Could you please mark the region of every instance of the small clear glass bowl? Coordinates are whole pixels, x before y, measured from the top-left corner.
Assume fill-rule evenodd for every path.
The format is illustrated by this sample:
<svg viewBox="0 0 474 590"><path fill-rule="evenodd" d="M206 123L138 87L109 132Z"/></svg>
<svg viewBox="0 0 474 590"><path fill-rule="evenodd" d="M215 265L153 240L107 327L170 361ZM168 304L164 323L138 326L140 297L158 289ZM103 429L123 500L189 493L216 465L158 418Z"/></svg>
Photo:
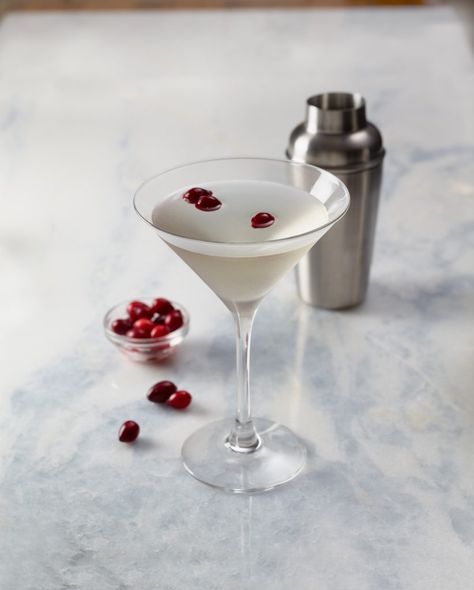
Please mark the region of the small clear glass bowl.
<svg viewBox="0 0 474 590"><path fill-rule="evenodd" d="M110 326L114 320L118 319L127 318L127 307L132 298L111 308L106 314L103 321L104 329L106 337L124 354L132 360L138 362L154 362L162 360L172 355L188 333L190 321L188 311L181 305L174 301L170 301L175 309L181 311L183 318L183 325L178 329L161 338L135 339L113 332ZM132 299L139 300L150 306L154 298L142 298Z"/></svg>

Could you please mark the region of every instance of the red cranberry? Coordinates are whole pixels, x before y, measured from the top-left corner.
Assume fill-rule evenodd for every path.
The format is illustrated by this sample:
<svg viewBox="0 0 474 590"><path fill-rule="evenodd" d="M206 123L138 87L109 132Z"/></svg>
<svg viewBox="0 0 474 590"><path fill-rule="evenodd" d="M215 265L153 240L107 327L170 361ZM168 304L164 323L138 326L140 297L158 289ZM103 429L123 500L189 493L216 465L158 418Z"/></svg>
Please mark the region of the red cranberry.
<svg viewBox="0 0 474 590"><path fill-rule="evenodd" d="M201 196L206 195L210 195L213 193L205 188L195 187L190 189L185 193L183 194L182 198L189 203L196 204Z"/></svg>
<svg viewBox="0 0 474 590"><path fill-rule="evenodd" d="M212 195L202 195L199 199L195 205L196 208L203 211L214 211L219 209L223 205L217 198Z"/></svg>
<svg viewBox="0 0 474 590"><path fill-rule="evenodd" d="M177 391L177 387L173 382L164 380L166 381L161 381L153 385L149 390L147 396L148 400L155 403L165 403L169 398L173 394Z"/></svg>
<svg viewBox="0 0 474 590"><path fill-rule="evenodd" d="M132 327L132 323L127 319L115 319L111 324L111 329L114 333L122 335L125 335Z"/></svg>
<svg viewBox="0 0 474 590"><path fill-rule="evenodd" d="M133 327L133 328L126 333L127 338L138 339L146 339L150 337L149 333L147 332Z"/></svg>
<svg viewBox="0 0 474 590"><path fill-rule="evenodd" d="M179 410L184 409L191 403L192 397L190 393L181 389L180 391L176 391L166 400L166 404L174 408Z"/></svg>
<svg viewBox="0 0 474 590"><path fill-rule="evenodd" d="M175 309L174 308L170 301L164 298L156 298L151 305L151 309L154 314L166 315Z"/></svg>
<svg viewBox="0 0 474 590"><path fill-rule="evenodd" d="M120 428L119 433L119 441L123 442L127 442L127 443L135 441L139 434L140 428L138 424L135 421L129 420L124 422Z"/></svg>
<svg viewBox="0 0 474 590"><path fill-rule="evenodd" d="M151 332L150 337L153 338L161 338L169 334L170 333L170 329L166 325L162 324L158 325L155 325Z"/></svg>
<svg viewBox="0 0 474 590"><path fill-rule="evenodd" d="M165 324L169 329L170 331L174 331L180 328L183 324L183 317L181 311L177 310L174 310L166 316L165 320Z"/></svg>
<svg viewBox="0 0 474 590"><path fill-rule="evenodd" d="M164 324L165 318L166 317L156 313L152 316L152 322L156 325Z"/></svg>
<svg viewBox="0 0 474 590"><path fill-rule="evenodd" d="M152 312L149 306L144 303L140 301L133 301L128 304L127 309L128 314L131 321L134 322L139 319L144 318L150 319L152 315Z"/></svg>
<svg viewBox="0 0 474 590"><path fill-rule="evenodd" d="M260 212L253 216L251 220L251 224L253 228L263 228L270 227L275 221L275 217L271 214L267 212Z"/></svg>
<svg viewBox="0 0 474 590"><path fill-rule="evenodd" d="M150 320L145 318L141 318L133 323L133 329L138 333L143 334L143 337L149 337L151 333L155 326L155 324Z"/></svg>

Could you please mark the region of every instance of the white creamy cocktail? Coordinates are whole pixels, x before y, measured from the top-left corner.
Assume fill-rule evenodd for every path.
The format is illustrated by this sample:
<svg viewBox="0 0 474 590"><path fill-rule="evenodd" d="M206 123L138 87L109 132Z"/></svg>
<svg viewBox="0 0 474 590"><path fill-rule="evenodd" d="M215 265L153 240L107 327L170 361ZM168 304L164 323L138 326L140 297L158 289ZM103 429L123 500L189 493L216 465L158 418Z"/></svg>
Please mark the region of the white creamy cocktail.
<svg viewBox="0 0 474 590"><path fill-rule="evenodd" d="M194 163L167 171L152 178L138 189L134 201L136 211L183 260L200 276L232 312L236 324L237 342L237 410L235 418L220 420L202 427L185 441L182 452L185 467L196 478L210 485L234 492L250 492L268 490L293 478L305 464L306 449L297 437L286 427L266 419L252 419L250 412L249 359L251 327L259 303L275 284L348 210L349 196L346 187L333 175L312 166L286 161L255 158L229 158Z"/></svg>
<svg viewBox="0 0 474 590"><path fill-rule="evenodd" d="M323 204L303 190L268 181L230 180L232 181L207 182L203 188L211 192L222 204L217 210L203 211L184 200L183 196L190 187L182 187L157 205L152 214L153 225L167 233L199 241L188 242L183 249L181 240L165 239L174 250L215 292L226 304L258 302L291 267L295 265L314 243L314 238L310 235L300 242L280 244L278 240L312 232L313 228L325 225L328 221L328 214ZM275 219L269 227L252 227L251 219L260 212L269 212ZM221 244L213 247L206 246L206 242ZM235 248L235 244L242 244L243 248ZM232 249L225 248L230 242Z"/></svg>

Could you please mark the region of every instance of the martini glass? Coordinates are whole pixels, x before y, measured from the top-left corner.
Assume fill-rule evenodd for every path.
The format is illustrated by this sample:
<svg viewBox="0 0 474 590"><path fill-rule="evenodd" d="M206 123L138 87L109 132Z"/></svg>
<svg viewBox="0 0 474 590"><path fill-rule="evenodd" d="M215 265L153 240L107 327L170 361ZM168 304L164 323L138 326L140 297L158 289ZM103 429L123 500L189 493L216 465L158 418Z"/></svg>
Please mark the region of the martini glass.
<svg viewBox="0 0 474 590"><path fill-rule="evenodd" d="M349 206L349 194L343 183L333 175L313 166L289 161L254 158L227 158L193 163L166 171L144 182L135 193L134 205L137 212L180 257L201 277L231 311L236 325L237 377L237 408L235 417L224 419L205 425L190 436L183 445L182 454L185 467L195 478L209 485L232 492L255 492L269 490L290 480L297 475L305 464L306 447L286 426L262 418L254 419L251 414L249 380L249 357L252 325L259 303L270 290L345 213ZM296 226L288 237L266 240L263 233L256 230L254 242L199 239L191 238L188 231L165 230L160 222L159 205L171 195L194 187L207 186L213 183L234 183L242 182L243 192L254 183L272 183L283 196L283 206L293 213L299 202L291 197L297 191L303 191L324 206L325 216L308 228L308 222ZM252 204L254 212L262 210L256 197ZM210 223L216 223L212 213L202 213ZM248 201L249 195L242 194Z"/></svg>

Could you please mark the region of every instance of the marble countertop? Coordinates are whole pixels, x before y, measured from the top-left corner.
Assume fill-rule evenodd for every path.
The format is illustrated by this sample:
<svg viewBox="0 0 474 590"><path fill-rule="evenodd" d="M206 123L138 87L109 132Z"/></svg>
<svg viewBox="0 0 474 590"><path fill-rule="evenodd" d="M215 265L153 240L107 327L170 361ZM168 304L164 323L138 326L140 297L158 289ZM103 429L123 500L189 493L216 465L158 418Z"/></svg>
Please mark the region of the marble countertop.
<svg viewBox="0 0 474 590"><path fill-rule="evenodd" d="M2 313L0 319L0 588L7 590L152 590L236 590L240 588L314 590L468 590L474 579L473 231L474 209L473 62L461 23L449 8L335 11L72 13L11 14L0 25L0 286ZM262 305L255 326L252 386L255 414L282 421L304 438L311 453L306 471L291 483L266 495L232 496L201 485L184 472L179 456L181 441L198 426L234 411L234 347L231 318L221 303L133 214L130 196L141 181L158 171L190 160L229 155L282 156L289 131L303 116L306 96L333 89L359 91L367 98L369 117L382 128L388 151L370 294L364 306L345 313L324 312L298 303L292 275L285 278ZM108 306L139 294L161 294L182 302L192 313L191 335L173 360L157 367L128 363L104 338L100 321ZM163 378L176 380L195 395L194 405L182 414L161 413L143 399L149 384ZM117 442L117 427L128 417L140 422L143 434L140 443L130 447Z"/></svg>

